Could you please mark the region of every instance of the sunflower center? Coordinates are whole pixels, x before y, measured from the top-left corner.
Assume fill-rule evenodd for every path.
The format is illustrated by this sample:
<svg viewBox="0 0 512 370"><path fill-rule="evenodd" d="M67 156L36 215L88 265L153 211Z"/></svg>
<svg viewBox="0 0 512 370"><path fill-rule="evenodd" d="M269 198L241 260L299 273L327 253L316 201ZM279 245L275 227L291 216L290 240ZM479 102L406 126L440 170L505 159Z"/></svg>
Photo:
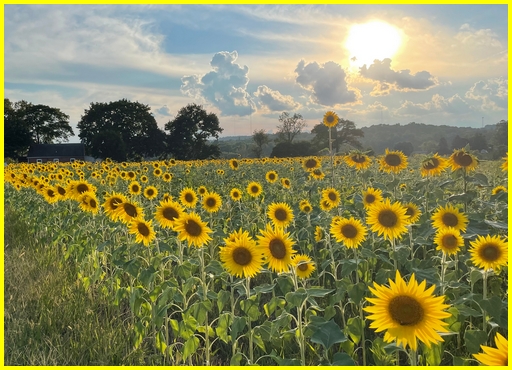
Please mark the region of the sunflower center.
<svg viewBox="0 0 512 370"><path fill-rule="evenodd" d="M127 203L125 203L124 206L123 206L126 213L127 214L131 217L136 217L137 215L137 211L135 206L131 204Z"/></svg>
<svg viewBox="0 0 512 370"><path fill-rule="evenodd" d="M307 271L308 269L308 263L306 262L304 263L302 263L297 266L297 268L301 271Z"/></svg>
<svg viewBox="0 0 512 370"><path fill-rule="evenodd" d="M454 235L450 234L446 234L448 235L443 236L442 240L443 244L444 247L451 250L452 249L456 248L458 244L458 240L457 239Z"/></svg>
<svg viewBox="0 0 512 370"><path fill-rule="evenodd" d="M168 220L172 221L177 218L178 218L179 214L178 213L174 208L170 207L166 208L165 208L162 213L164 218L165 218Z"/></svg>
<svg viewBox="0 0 512 370"><path fill-rule="evenodd" d="M190 193L186 193L184 197L185 201L190 203L193 202L194 198L192 194Z"/></svg>
<svg viewBox="0 0 512 370"><path fill-rule="evenodd" d="M358 232L357 228L354 225L348 224L344 225L343 225L341 229L341 233L347 238L351 239L356 237L358 233Z"/></svg>
<svg viewBox="0 0 512 370"><path fill-rule="evenodd" d="M415 299L411 297L407 296L397 296L390 300L388 308L391 318L396 322L403 326L410 326L415 325L419 323L423 320L424 314L424 310L420 303Z"/></svg>
<svg viewBox="0 0 512 370"><path fill-rule="evenodd" d="M412 217L415 213L414 209L411 207L407 207L407 211L406 211L405 215L409 217Z"/></svg>
<svg viewBox="0 0 512 370"><path fill-rule="evenodd" d="M233 191L233 196L234 198L238 198L239 197L239 193L235 191L234 193Z"/></svg>
<svg viewBox="0 0 512 370"><path fill-rule="evenodd" d="M467 167L471 165L473 162L472 156L466 153L458 153L458 154L454 156L454 162L463 167Z"/></svg>
<svg viewBox="0 0 512 370"><path fill-rule="evenodd" d="M423 166L424 169L429 170L436 169L439 165L439 160L436 158L430 158Z"/></svg>
<svg viewBox="0 0 512 370"><path fill-rule="evenodd" d="M285 209L279 208L274 212L274 216L277 220L281 221L285 221L286 220L288 215Z"/></svg>
<svg viewBox="0 0 512 370"><path fill-rule="evenodd" d="M66 190L62 187L59 186L58 188L57 186L57 190L60 195L64 195L66 194Z"/></svg>
<svg viewBox="0 0 512 370"><path fill-rule="evenodd" d="M270 175L269 173L269 178L270 180L274 180L275 178L275 174L271 173Z"/></svg>
<svg viewBox="0 0 512 370"><path fill-rule="evenodd" d="M109 202L111 209L115 210L122 201L121 199L116 197L117 198L112 198Z"/></svg>
<svg viewBox="0 0 512 370"><path fill-rule="evenodd" d="M238 247L232 252L232 256L235 263L239 265L244 266L248 265L252 260L252 255L250 251L247 248L243 247Z"/></svg>
<svg viewBox="0 0 512 370"><path fill-rule="evenodd" d="M152 189L147 189L147 195L149 196L153 196L154 194L154 190Z"/></svg>
<svg viewBox="0 0 512 370"><path fill-rule="evenodd" d="M289 184L290 186L290 183L287 179L286 181L285 179L284 184L288 186Z"/></svg>
<svg viewBox="0 0 512 370"><path fill-rule="evenodd" d="M308 206L304 206L304 212L310 212L311 210L312 209Z"/></svg>
<svg viewBox="0 0 512 370"><path fill-rule="evenodd" d="M395 166L399 166L402 162L401 158L399 155L395 154L391 153L393 154L387 154L385 158L385 160L386 164L393 167Z"/></svg>
<svg viewBox="0 0 512 370"><path fill-rule="evenodd" d="M396 213L390 210L385 210L379 213L378 220L381 225L388 228L394 227L397 223L398 219Z"/></svg>
<svg viewBox="0 0 512 370"><path fill-rule="evenodd" d="M90 199L89 202L89 206L92 208L96 208L97 206L96 200L94 199Z"/></svg>
<svg viewBox="0 0 512 370"><path fill-rule="evenodd" d="M442 221L444 225L450 227L454 227L458 225L458 219L456 215L452 213L445 213L442 217Z"/></svg>
<svg viewBox="0 0 512 370"><path fill-rule="evenodd" d="M47 195L50 197L54 197L55 195L54 191L50 189L47 191Z"/></svg>
<svg viewBox="0 0 512 370"><path fill-rule="evenodd" d="M188 220L185 224L185 229L190 236L196 237L200 235L201 235L202 229L201 225L200 225L196 222L193 220Z"/></svg>
<svg viewBox="0 0 512 370"><path fill-rule="evenodd" d="M206 205L209 207L214 207L216 204L216 200L213 198L208 198L206 201Z"/></svg>
<svg viewBox="0 0 512 370"><path fill-rule="evenodd" d="M365 199L367 203L371 203L375 202L375 196L371 194L367 194L365 198Z"/></svg>
<svg viewBox="0 0 512 370"><path fill-rule="evenodd" d="M363 156L359 155L353 155L351 158L353 162L358 163L364 163L366 160L367 159Z"/></svg>
<svg viewBox="0 0 512 370"><path fill-rule="evenodd" d="M283 259L286 255L286 248L282 240L278 239L274 239L270 241L269 246L270 251L273 257L277 259Z"/></svg>
<svg viewBox="0 0 512 370"><path fill-rule="evenodd" d="M251 188L251 192L255 194L259 191L259 188L256 186L252 186Z"/></svg>
<svg viewBox="0 0 512 370"><path fill-rule="evenodd" d="M495 244L489 243L482 246L480 250L480 256L483 260L487 262L491 262L495 261L499 259L501 255L501 250Z"/></svg>
<svg viewBox="0 0 512 370"><path fill-rule="evenodd" d="M77 186L77 190L80 194L85 192L89 191L89 189L87 185L85 184L80 184Z"/></svg>
<svg viewBox="0 0 512 370"><path fill-rule="evenodd" d="M134 192L138 192L139 190L139 186L137 185L132 185L132 191Z"/></svg>
<svg viewBox="0 0 512 370"><path fill-rule="evenodd" d="M308 159L305 163L306 168L312 168L316 167L317 163L316 160L312 159Z"/></svg>
<svg viewBox="0 0 512 370"><path fill-rule="evenodd" d="M334 121L334 117L333 115L329 115L326 117L326 121L329 123L333 123Z"/></svg>
<svg viewBox="0 0 512 370"><path fill-rule="evenodd" d="M238 166L238 162L237 161L233 161L232 163L233 167L237 168Z"/></svg>
<svg viewBox="0 0 512 370"><path fill-rule="evenodd" d="M147 237L150 235L150 231L146 224L142 223L138 223L137 227L138 231L142 236Z"/></svg>
<svg viewBox="0 0 512 370"><path fill-rule="evenodd" d="M328 196L329 200L334 201L338 200L337 199L337 197L335 193L333 192L329 192Z"/></svg>

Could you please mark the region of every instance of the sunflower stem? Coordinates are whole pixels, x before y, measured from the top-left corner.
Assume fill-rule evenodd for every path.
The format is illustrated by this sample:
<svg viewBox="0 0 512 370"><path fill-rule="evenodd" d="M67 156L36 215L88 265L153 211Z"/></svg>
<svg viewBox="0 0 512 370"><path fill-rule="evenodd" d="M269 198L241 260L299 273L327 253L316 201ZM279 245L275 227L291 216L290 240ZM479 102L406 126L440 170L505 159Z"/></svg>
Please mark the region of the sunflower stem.
<svg viewBox="0 0 512 370"><path fill-rule="evenodd" d="M231 288L230 290L231 296L230 294L231 310L231 319L232 324L234 322L235 314L235 306L234 289L233 275L230 275ZM232 342L232 356L234 356L236 352L237 345L237 341L236 338L231 338Z"/></svg>
<svg viewBox="0 0 512 370"><path fill-rule="evenodd" d="M254 364L253 343L253 334L251 324L251 320L249 316L248 318L249 339L249 365L253 365ZM246 277L246 292L247 300L251 299L250 298L250 277Z"/></svg>
<svg viewBox="0 0 512 370"><path fill-rule="evenodd" d="M331 176L332 186L334 189L334 172L333 159L332 140L331 127L329 127L329 152L330 158L331 172Z"/></svg>
<svg viewBox="0 0 512 370"><path fill-rule="evenodd" d="M446 265L446 255L443 251L442 255L441 266L441 294L444 295L445 293L445 281Z"/></svg>
<svg viewBox="0 0 512 370"><path fill-rule="evenodd" d="M396 256L395 239L393 238L390 239L391 243L393 255L394 268L395 272L398 270L398 262Z"/></svg>
<svg viewBox="0 0 512 370"><path fill-rule="evenodd" d="M412 349L410 351L410 360L411 366L417 366L417 351Z"/></svg>
<svg viewBox="0 0 512 370"><path fill-rule="evenodd" d="M207 298L208 287L206 281L205 261L204 256L204 249L202 246L199 251L199 256L201 267L201 277L203 288L203 301L205 301L209 298ZM205 366L210 366L210 350L209 331L208 312L207 310L205 320L205 339L206 357Z"/></svg>
<svg viewBox="0 0 512 370"><path fill-rule="evenodd" d="M483 272L483 300L485 301L487 298L487 283L488 271L486 268ZM483 331L486 331L487 324L486 315L486 310L482 308L482 312L483 316L482 315L483 321Z"/></svg>

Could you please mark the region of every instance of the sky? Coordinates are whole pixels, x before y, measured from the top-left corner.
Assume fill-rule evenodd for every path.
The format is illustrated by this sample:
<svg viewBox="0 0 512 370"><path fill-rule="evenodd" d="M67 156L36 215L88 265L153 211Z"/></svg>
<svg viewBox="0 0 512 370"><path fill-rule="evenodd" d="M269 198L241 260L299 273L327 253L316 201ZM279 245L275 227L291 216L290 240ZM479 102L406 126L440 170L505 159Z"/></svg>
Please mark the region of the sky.
<svg viewBox="0 0 512 370"><path fill-rule="evenodd" d="M437 125L479 127L508 118L508 72L507 5L4 5L4 96L14 102L21 100L58 108L69 116L75 135L69 142L79 142L76 125L93 102L108 102L126 99L148 105L160 128L173 119L182 107L195 102L218 116L223 131L221 136L251 135L254 130L276 131L279 115L284 112L301 114L307 122L307 131L320 122L327 111L335 111L339 117L353 121L357 127L414 122Z"/></svg>

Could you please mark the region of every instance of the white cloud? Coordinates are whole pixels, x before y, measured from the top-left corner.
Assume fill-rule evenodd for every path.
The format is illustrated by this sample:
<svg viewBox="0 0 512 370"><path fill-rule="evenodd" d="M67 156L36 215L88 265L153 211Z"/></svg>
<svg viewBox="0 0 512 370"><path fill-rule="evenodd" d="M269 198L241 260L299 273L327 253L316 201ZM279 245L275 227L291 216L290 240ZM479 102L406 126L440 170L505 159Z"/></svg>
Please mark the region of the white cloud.
<svg viewBox="0 0 512 370"><path fill-rule="evenodd" d="M293 97L289 95L283 95L279 92L271 89L265 85L260 85L262 86L258 86L257 90L254 94L255 97L258 98L260 107L265 108L272 112L279 112L297 109L301 105L294 101Z"/></svg>
<svg viewBox="0 0 512 370"><path fill-rule="evenodd" d="M166 105L165 105L160 108L156 109L155 110L156 113L162 116L172 116L172 114L170 108Z"/></svg>
<svg viewBox="0 0 512 370"><path fill-rule="evenodd" d="M434 94L429 102L421 103L414 103L408 100L402 103L400 107L395 112L395 114L403 116L422 116L437 113L441 113L445 115L464 115L471 111L471 106L457 94L447 98L444 97L439 94Z"/></svg>
<svg viewBox="0 0 512 370"><path fill-rule="evenodd" d="M474 101L479 104L478 108L482 110L501 111L506 110L508 105L508 82L505 78L501 77L500 78L490 79L485 81L481 80L477 82L465 93L465 97Z"/></svg>
<svg viewBox="0 0 512 370"><path fill-rule="evenodd" d="M358 90L349 89L346 80L346 74L342 67L338 64L332 61L326 63L321 65L316 62L306 64L305 60L301 60L298 64L295 70L296 74L296 82L304 89L311 92L311 102L327 106L335 106L341 104L357 103L360 97Z"/></svg>
<svg viewBox="0 0 512 370"><path fill-rule="evenodd" d="M247 65L242 67L236 63L238 55L237 51L229 52L222 51L215 54L210 63L213 70L201 76L199 75L183 76L182 81L181 92L186 95L198 99L203 99L216 107L225 115L233 115L244 116L252 114L255 110L255 105L246 89L249 81Z"/></svg>

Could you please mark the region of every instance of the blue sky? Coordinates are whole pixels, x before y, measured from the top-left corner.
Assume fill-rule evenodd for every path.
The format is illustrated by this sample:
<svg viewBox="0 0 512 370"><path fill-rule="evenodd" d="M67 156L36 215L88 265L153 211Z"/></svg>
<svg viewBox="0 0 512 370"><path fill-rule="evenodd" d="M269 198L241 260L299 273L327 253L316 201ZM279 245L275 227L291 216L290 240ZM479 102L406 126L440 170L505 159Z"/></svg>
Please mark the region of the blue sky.
<svg viewBox="0 0 512 370"><path fill-rule="evenodd" d="M325 112L331 110L360 127L383 123L390 124L416 122L477 127L498 122L508 115L508 71L507 5L141 5L5 5L5 96L13 101L23 100L59 108L70 117L70 122L77 135L76 124L91 102L108 102L125 98L149 105L161 129L188 103L201 104L207 111L216 113L224 130L221 136L250 135L256 128L274 132L281 112L301 113L308 123L308 130L320 122Z"/></svg>

